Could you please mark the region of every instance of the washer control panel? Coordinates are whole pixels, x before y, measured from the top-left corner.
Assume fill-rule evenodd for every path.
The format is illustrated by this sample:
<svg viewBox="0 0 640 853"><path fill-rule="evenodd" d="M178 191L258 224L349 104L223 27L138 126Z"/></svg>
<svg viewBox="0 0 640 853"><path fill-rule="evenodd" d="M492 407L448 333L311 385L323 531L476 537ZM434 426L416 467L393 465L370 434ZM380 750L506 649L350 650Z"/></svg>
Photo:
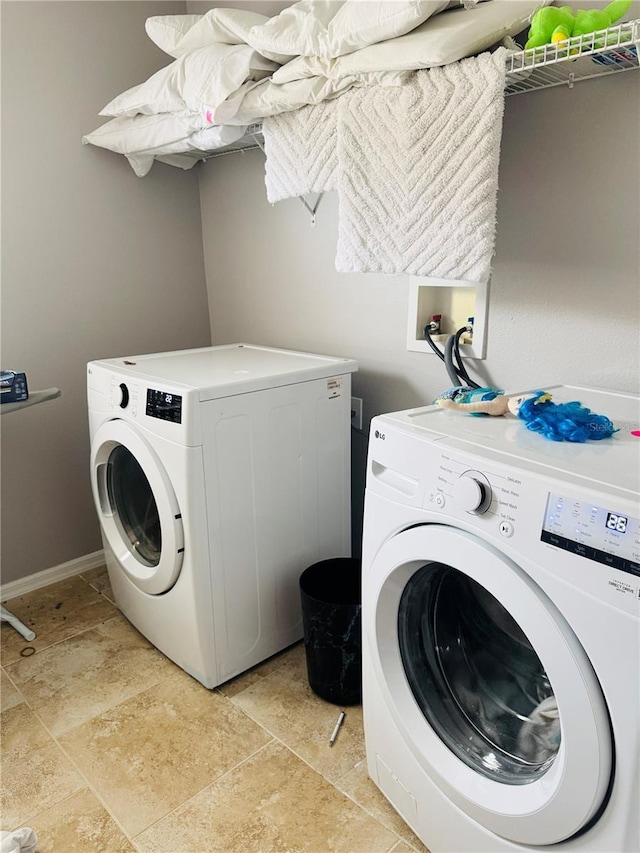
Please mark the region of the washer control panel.
<svg viewBox="0 0 640 853"><path fill-rule="evenodd" d="M434 490L427 494L427 500L440 509L446 508L495 521L497 529L501 536L508 538L514 534L521 497L522 482L519 478L494 471L482 471L469 467L468 463L452 454L442 453L440 457L439 466Z"/></svg>
<svg viewBox="0 0 640 853"><path fill-rule="evenodd" d="M577 555L640 577L640 519L621 513L617 507L602 507L590 502L577 500L567 495L549 493L540 539L542 541Z"/></svg>
<svg viewBox="0 0 640 853"><path fill-rule="evenodd" d="M555 566L565 573L575 570L580 586L589 585L593 594L610 597L613 593L624 600L625 607L630 609L634 598L637 605L640 601L640 518L626 505L620 506L613 498L607 506L600 500L588 500L577 486L564 492L550 486L550 481L531 474L531 480L525 481L494 460L488 461L481 471L472 466L478 461L452 451L442 451L439 456L436 478L430 475L431 488L427 487L425 498L429 506L461 520L472 521L475 528L499 536L502 540L532 556L542 547L553 547L545 556L545 566L550 569ZM607 576L605 572L586 574L589 561L617 571ZM564 556L568 553L579 559L569 571Z"/></svg>

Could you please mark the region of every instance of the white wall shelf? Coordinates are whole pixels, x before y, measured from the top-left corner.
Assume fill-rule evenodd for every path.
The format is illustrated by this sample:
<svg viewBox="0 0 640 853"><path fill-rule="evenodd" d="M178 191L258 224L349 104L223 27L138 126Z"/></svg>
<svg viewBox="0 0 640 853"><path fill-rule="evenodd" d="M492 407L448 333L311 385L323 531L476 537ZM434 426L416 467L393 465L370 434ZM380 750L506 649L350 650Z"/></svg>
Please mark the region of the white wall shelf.
<svg viewBox="0 0 640 853"><path fill-rule="evenodd" d="M634 20L586 35L576 37L554 44L513 53L508 56L505 92L507 96L564 84L572 87L575 82L630 70L639 70L638 55L640 40L640 20Z"/></svg>
<svg viewBox="0 0 640 853"><path fill-rule="evenodd" d="M573 86L576 82L639 68L638 55L640 48L640 20L633 20L590 34L573 38L555 44L510 53L507 58L505 95L508 96L561 85ZM233 144L197 156L203 160L263 147L261 123L257 122L249 126L244 136Z"/></svg>

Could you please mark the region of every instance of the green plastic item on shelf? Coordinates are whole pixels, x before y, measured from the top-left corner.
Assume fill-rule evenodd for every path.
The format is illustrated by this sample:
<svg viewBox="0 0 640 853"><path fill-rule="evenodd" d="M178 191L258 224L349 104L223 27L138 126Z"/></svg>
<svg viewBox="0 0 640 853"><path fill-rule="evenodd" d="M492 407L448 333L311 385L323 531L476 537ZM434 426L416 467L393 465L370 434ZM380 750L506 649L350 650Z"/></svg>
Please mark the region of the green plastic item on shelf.
<svg viewBox="0 0 640 853"><path fill-rule="evenodd" d="M525 49L539 47L564 41L570 38L586 35L609 27L623 16L628 10L631 4L631 0L614 0L602 9L588 10L579 10L574 13L571 7L566 6L558 7L548 6L537 11L532 18Z"/></svg>

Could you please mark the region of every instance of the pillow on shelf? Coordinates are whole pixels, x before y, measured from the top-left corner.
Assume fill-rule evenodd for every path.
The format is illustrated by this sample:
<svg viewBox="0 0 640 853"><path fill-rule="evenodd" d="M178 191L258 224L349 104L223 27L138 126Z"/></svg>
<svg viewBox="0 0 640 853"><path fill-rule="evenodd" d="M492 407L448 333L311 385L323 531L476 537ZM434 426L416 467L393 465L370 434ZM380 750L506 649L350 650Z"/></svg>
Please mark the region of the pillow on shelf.
<svg viewBox="0 0 640 853"><path fill-rule="evenodd" d="M155 16L148 18L145 23L145 29L148 36L161 50L177 59L175 51L176 47L189 30L202 19L202 15L191 15L177 15Z"/></svg>
<svg viewBox="0 0 640 853"><path fill-rule="evenodd" d="M200 129L201 120L185 113L184 115L165 115L118 117L110 120L96 130L82 138L83 144L91 144L125 155L138 177L144 177L150 170L155 159L186 169L191 168L205 152L233 143L245 133L246 127L211 127Z"/></svg>
<svg viewBox="0 0 640 853"><path fill-rule="evenodd" d="M265 24L269 19L266 15L239 9L221 9L215 8L202 15L174 15L149 17L144 25L148 36L164 52L176 58L203 47L218 43L231 45L246 44L249 31L253 28ZM274 61L282 63L290 57L282 57Z"/></svg>
<svg viewBox="0 0 640 853"><path fill-rule="evenodd" d="M278 66L260 55L247 45L214 44L188 53L158 71L143 83L133 87L116 97L101 110L100 115L109 116L132 116L138 114L149 115L187 110L198 112L204 107L213 109L246 81L258 81L271 74Z"/></svg>
<svg viewBox="0 0 640 853"><path fill-rule="evenodd" d="M187 113L179 114L122 116L111 119L92 132L82 137L82 144L91 144L124 154L128 154L169 145L185 138L202 129L203 123L201 118Z"/></svg>
<svg viewBox="0 0 640 853"><path fill-rule="evenodd" d="M301 0L263 24L252 27L246 39L249 44L265 56L287 54L291 56L316 56L331 58L346 54L383 40L403 35L418 26L428 18L449 7L449 0L365 0Z"/></svg>
<svg viewBox="0 0 640 853"><path fill-rule="evenodd" d="M274 83L282 84L298 79L321 76L331 79L374 71L399 71L442 66L485 51L507 36L513 36L529 26L531 15L541 7L549 4L552 0L495 0L491 2L482 2L471 8L452 8L431 18L408 34L366 47L353 53L333 59L324 59L317 57L298 57L276 71L272 78Z"/></svg>

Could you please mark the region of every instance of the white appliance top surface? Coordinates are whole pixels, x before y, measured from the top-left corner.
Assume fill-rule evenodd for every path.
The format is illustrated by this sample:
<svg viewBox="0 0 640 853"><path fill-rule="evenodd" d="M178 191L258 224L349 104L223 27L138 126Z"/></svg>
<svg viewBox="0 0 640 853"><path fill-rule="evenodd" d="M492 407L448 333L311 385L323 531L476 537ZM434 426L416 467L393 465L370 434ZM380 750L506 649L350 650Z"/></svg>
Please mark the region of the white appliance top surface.
<svg viewBox="0 0 640 853"><path fill-rule="evenodd" d="M201 401L237 393L241 393L321 378L336 376L357 371L357 363L353 360L238 343L197 349L102 360L94 363L115 371L126 380L126 376L148 382L168 382L199 390Z"/></svg>
<svg viewBox="0 0 640 853"><path fill-rule="evenodd" d="M640 430L640 397L629 394L577 386L559 386L540 386L550 393L554 403L577 401L594 412L609 417L619 431L611 438L598 441L590 440L584 443L555 442L527 429L524 423L512 415L497 417L485 416L477 417L463 412L447 410L434 406L400 412L382 416L431 441L436 440L451 447L472 452L494 451L511 457L515 467L520 459L534 466L548 469L550 476L560 476L563 472L607 485L611 485L637 494L640 488L640 436L634 436L631 432Z"/></svg>

